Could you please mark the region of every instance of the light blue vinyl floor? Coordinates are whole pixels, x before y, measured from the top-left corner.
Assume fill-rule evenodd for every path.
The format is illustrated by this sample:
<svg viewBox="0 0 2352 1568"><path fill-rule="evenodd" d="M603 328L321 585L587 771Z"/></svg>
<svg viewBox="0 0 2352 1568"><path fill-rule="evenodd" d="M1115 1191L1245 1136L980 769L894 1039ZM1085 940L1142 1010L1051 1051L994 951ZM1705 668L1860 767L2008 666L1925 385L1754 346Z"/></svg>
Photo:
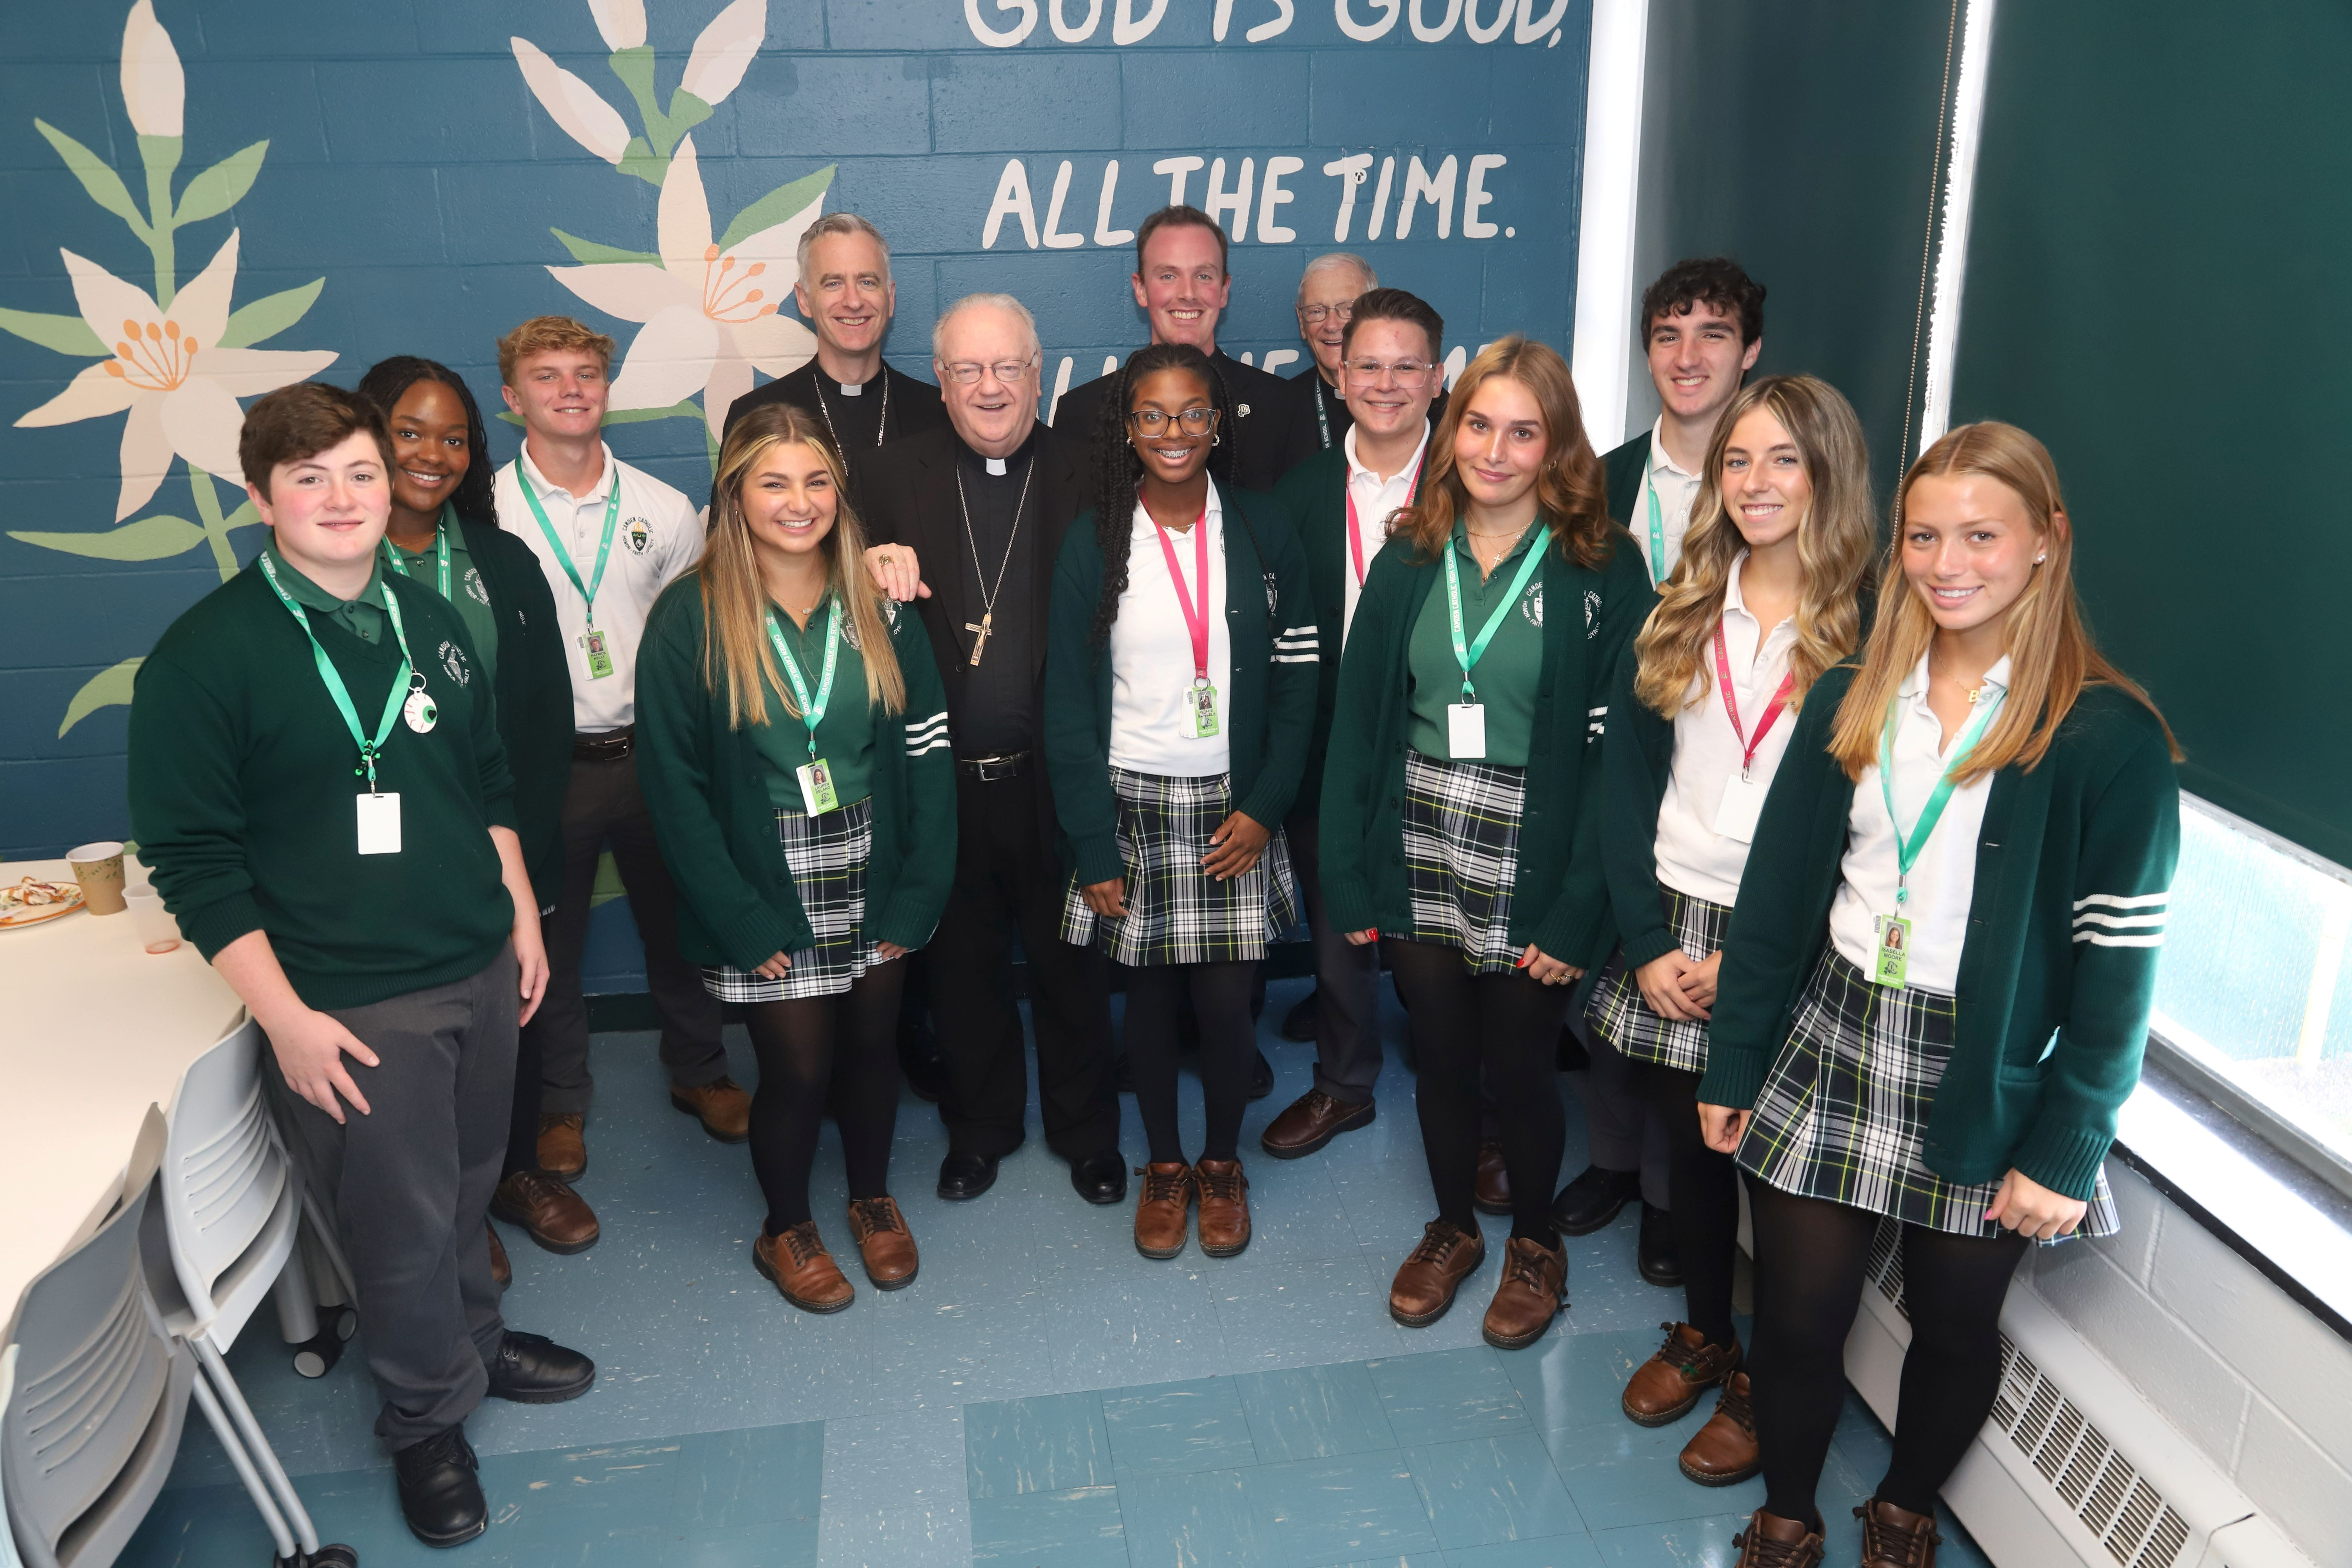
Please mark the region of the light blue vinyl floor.
<svg viewBox="0 0 2352 1568"><path fill-rule="evenodd" d="M585 1194L604 1228L593 1250L564 1259L504 1230L516 1272L508 1321L589 1352L601 1367L592 1394L562 1406L485 1405L469 1423L494 1520L486 1537L448 1555L427 1552L403 1529L359 1347L317 1383L295 1377L266 1311L232 1352L230 1362L326 1538L352 1543L367 1564L685 1565L1218 1565L1561 1568L1720 1564L1761 1483L1710 1491L1682 1479L1674 1456L1707 1411L1651 1432L1617 1413L1618 1392L1681 1301L1634 1273L1634 1215L1570 1246L1570 1310L1536 1347L1498 1353L1478 1336L1492 1260L1439 1324L1408 1331L1386 1315L1386 1283L1432 1214L1407 1072L1391 1051L1375 1124L1301 1162L1273 1162L1255 1150L1265 1122L1309 1085L1313 1052L1275 1034L1304 982L1273 985L1260 1037L1278 1082L1244 1121L1255 1238L1239 1258L1145 1260L1131 1247L1131 1208L1084 1205L1037 1129L981 1201L944 1205L931 1192L946 1138L932 1108L908 1096L898 1124L892 1182L923 1255L917 1283L890 1296L870 1289L854 1262L837 1142L829 1127L814 1175L818 1222L860 1291L849 1310L818 1319L787 1307L748 1258L762 1212L744 1149L717 1144L668 1106L650 1034L599 1036ZM170 1484L122 1563L263 1568L268 1538L194 1415ZM1859 1542L1849 1513L1885 1468L1885 1432L1851 1399L1820 1496L1835 1564L1852 1563ZM1979 1568L1983 1560L1948 1518L1945 1564ZM1582 1114L1569 1078L1570 1174L1584 1164ZM1188 1139L1199 1139L1198 1083L1183 1079ZM756 1079L737 1029L729 1040L739 1081ZM1140 1158L1141 1136L1127 1099L1124 1152ZM1385 1032L1393 1046L1403 1022L1384 987Z"/></svg>

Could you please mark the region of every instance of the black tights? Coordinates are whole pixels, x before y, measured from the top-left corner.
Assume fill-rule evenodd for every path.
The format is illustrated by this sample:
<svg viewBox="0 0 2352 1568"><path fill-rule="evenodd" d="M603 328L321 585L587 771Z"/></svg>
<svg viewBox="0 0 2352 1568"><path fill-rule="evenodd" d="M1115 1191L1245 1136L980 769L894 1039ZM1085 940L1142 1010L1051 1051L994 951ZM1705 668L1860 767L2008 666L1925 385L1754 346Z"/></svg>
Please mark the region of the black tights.
<svg viewBox="0 0 2352 1568"><path fill-rule="evenodd" d="M769 1209L764 1229L772 1237L810 1218L810 1174L823 1117L830 1109L840 1129L850 1198L886 1196L890 1150L899 1094L896 1041L904 961L870 966L845 994L744 1005L743 1013L759 1065L759 1081L751 1103L750 1134L751 1161Z"/></svg>
<svg viewBox="0 0 2352 1568"><path fill-rule="evenodd" d="M1416 1107L1440 1216L1468 1231L1476 1228L1473 1199L1481 1130L1482 1079L1496 1118L1514 1202L1513 1236L1558 1246L1549 1214L1565 1144L1565 1121L1556 1081L1557 1044L1572 987L1545 985L1522 972L1473 976L1456 947L1392 940L1388 952L1401 995L1409 996L1408 1014L1417 1060Z"/></svg>
<svg viewBox="0 0 2352 1568"><path fill-rule="evenodd" d="M1869 1247L1882 1219L1875 1214L1820 1199L1793 1195L1752 1180L1749 1184L1757 1248L1757 1312L1751 1359L1754 1406L1769 1512L1819 1528L1814 1494L1844 1395L1843 1347L1859 1301ZM2011 1232L1995 1238L1966 1237L1905 1225L1902 1238L1905 1289L1913 1337L1904 1365L1892 1460L1875 1496L1908 1511L1932 1513L1938 1491L1987 1418L1998 1389L2000 1361L1998 1317L2012 1274L2028 1243Z"/></svg>
<svg viewBox="0 0 2352 1568"><path fill-rule="evenodd" d="M1735 1337L1732 1311L1733 1276L1738 1221L1738 1174L1734 1157L1713 1151L1704 1142L1696 1107L1696 1089L1703 1075L1645 1063L1639 1073L1639 1087L1665 1130L1668 1143L1671 1225L1685 1287L1687 1321L1713 1345L1730 1344Z"/></svg>
<svg viewBox="0 0 2352 1568"><path fill-rule="evenodd" d="M1223 1162L1237 1160L1241 1121L1247 1100L1255 1044L1252 996L1258 963L1245 961L1141 966L1127 969L1122 1042L1132 1070L1139 1112L1146 1130L1151 1163L1185 1163L1177 1121L1178 1055L1177 1017L1182 997L1188 993L1200 1027L1200 1066L1206 1116L1206 1142L1200 1158Z"/></svg>

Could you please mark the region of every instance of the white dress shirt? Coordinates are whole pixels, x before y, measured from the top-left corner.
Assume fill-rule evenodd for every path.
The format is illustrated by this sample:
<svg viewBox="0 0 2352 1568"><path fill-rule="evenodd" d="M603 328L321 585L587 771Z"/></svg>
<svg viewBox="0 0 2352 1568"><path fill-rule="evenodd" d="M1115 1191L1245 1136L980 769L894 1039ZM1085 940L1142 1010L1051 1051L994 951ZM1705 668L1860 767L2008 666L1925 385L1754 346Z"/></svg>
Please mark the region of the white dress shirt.
<svg viewBox="0 0 2352 1568"><path fill-rule="evenodd" d="M1666 888L1720 905L1735 904L1750 844L1717 831L1725 792L1740 770L1747 752L1726 710L1710 637L1700 652L1707 678L1705 698L1687 703L1674 719L1675 746L1671 773L1661 801L1655 847L1655 875ZM1724 599L1722 627L1740 722L1751 740L1788 671L1797 628L1792 616L1768 630L1744 606L1740 577L1748 553L1743 549L1731 564ZM1768 790L1795 728L1795 713L1784 710L1764 734L1748 766L1748 787Z"/></svg>
<svg viewBox="0 0 2352 1568"><path fill-rule="evenodd" d="M1213 480L1208 489L1205 518L1191 531L1168 535L1196 613L1205 613L1208 625L1207 676L1217 690L1218 733L1193 739L1185 734L1185 713L1195 674L1191 634L1154 524L1141 502L1136 508L1129 547L1129 581L1109 640L1114 692L1108 760L1113 766L1154 775L1192 777L1224 773L1231 767L1227 728L1231 721L1230 637L1225 611L1226 580L1221 504ZM1197 531L1207 542L1208 583L1195 582Z"/></svg>
<svg viewBox="0 0 2352 1568"><path fill-rule="evenodd" d="M1701 478L1696 473L1683 468L1668 456L1663 438L1663 416L1654 424L1642 490L1635 497L1627 526L1636 542L1654 582L1662 581L1677 564ZM1649 497L1654 492L1659 500L1665 556L1663 565L1654 560L1648 512Z"/></svg>
<svg viewBox="0 0 2352 1568"><path fill-rule="evenodd" d="M1430 426L1425 418L1423 432L1412 458L1401 471L1385 480L1360 463L1357 453L1358 426L1351 425L1343 438L1348 493L1354 504L1354 518L1342 520L1354 531L1366 573L1389 535L1391 517L1409 504L1427 451ZM1357 575L1353 551L1342 563L1343 613L1340 649L1362 590ZM1341 548L1349 548L1344 536Z"/></svg>
<svg viewBox="0 0 2352 1568"><path fill-rule="evenodd" d="M698 562L705 534L698 510L683 493L615 458L605 445L602 472L590 493L577 498L542 476L526 447L497 473L493 489L500 526L523 541L537 556L552 592L572 675L575 732L603 732L635 723L635 666L645 622L662 589ZM523 494L528 483L569 554L582 584L593 584L608 500L616 482L620 487L618 516L603 580L596 589L594 622L614 667L609 676L591 679L583 637L588 627L588 606L560 563Z"/></svg>
<svg viewBox="0 0 2352 1568"><path fill-rule="evenodd" d="M1874 970L1878 942L1874 918L1897 912L1910 921L1906 985L1949 994L1955 988L1971 902L1979 842L1993 775L1985 774L1951 793L1940 819L1907 878L1907 900L1897 910L1898 865L1896 826L1889 818L1878 765L1866 766L1854 789L1841 882L1831 913L1830 934L1840 954L1868 975ZM1915 830L1928 798L1953 759L1944 750L1943 726L1927 704L1927 660L1925 655L1897 692L1898 725L1891 751L1896 767L1892 795L1906 834ZM2011 665L2006 655L1986 673L1981 701L2006 691Z"/></svg>

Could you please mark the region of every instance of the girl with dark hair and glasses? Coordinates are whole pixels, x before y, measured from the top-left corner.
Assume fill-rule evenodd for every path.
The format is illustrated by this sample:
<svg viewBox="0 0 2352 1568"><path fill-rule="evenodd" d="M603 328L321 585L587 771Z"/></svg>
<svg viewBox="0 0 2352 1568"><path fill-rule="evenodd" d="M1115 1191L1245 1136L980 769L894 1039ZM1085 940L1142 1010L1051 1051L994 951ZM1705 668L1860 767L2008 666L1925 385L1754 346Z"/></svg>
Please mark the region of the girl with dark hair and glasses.
<svg viewBox="0 0 2352 1568"><path fill-rule="evenodd" d="M525 866L545 911L562 884L562 811L571 768L572 705L569 674L551 589L530 549L498 525L483 420L477 402L457 374L430 359L399 355L376 363L362 379L358 393L383 411L392 439L390 519L382 549L386 567L436 590L453 605L476 644L479 678L492 686L498 730L508 752ZM536 1151L541 1081L536 1031L520 1034L507 1160L491 1207L495 1216L525 1228L541 1248L564 1255L583 1251L599 1239L599 1225L590 1207L566 1184L539 1168ZM509 1269L493 1230L492 1257L502 1283Z"/></svg>
<svg viewBox="0 0 2352 1568"><path fill-rule="evenodd" d="M1060 934L1076 945L1096 942L1129 970L1124 1036L1150 1155L1135 1219L1135 1245L1147 1258L1173 1258L1183 1250L1193 1198L1202 1251L1227 1258L1247 1247L1251 1226L1237 1145L1253 1058L1252 982L1269 939L1296 921L1296 894L1279 827L1300 782L1316 704L1318 637L1305 562L1287 515L1268 496L1217 487L1207 465L1228 421L1211 362L1190 344L1153 344L1129 358L1101 419L1097 505L1068 529L1052 586L1043 729L1051 787L1072 879ZM1187 991L1200 1023L1207 1131L1198 1163L1187 1162L1178 1131L1176 1013Z"/></svg>

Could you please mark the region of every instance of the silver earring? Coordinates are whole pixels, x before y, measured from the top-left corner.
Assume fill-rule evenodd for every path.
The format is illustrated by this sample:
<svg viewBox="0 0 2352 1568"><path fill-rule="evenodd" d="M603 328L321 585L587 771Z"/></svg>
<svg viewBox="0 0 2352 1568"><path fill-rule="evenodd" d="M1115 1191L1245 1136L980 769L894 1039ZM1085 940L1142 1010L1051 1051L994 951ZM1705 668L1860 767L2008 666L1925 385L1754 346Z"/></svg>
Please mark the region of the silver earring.
<svg viewBox="0 0 2352 1568"><path fill-rule="evenodd" d="M1222 434L1213 434L1212 440L1212 444L1213 447L1222 444Z"/></svg>

